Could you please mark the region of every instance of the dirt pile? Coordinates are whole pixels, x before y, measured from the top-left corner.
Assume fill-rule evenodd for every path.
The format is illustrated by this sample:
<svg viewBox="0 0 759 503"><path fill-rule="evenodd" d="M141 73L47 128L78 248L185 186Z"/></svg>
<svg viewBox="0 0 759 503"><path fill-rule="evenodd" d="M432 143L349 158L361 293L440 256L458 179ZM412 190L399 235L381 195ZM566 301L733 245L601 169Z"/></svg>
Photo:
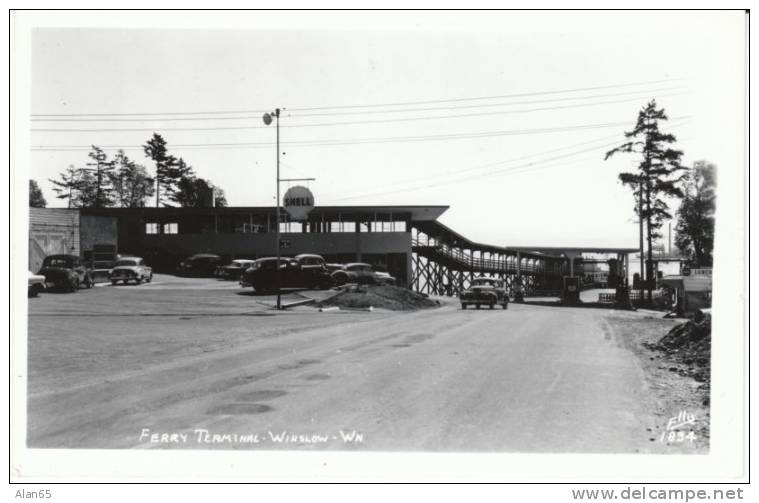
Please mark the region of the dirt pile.
<svg viewBox="0 0 759 503"><path fill-rule="evenodd" d="M708 314L700 316L674 327L664 336L655 343L651 344L643 344L649 349L662 352L674 362L682 364L679 368L673 366L670 370L676 371L682 375L690 376L699 381L708 384L710 380L711 343L711 316Z"/></svg>
<svg viewBox="0 0 759 503"><path fill-rule="evenodd" d="M438 302L431 300L425 295L404 288L393 286L352 285L342 288L340 293L316 304L317 307L330 307L335 306L343 308L380 308L399 311L425 309L439 306Z"/></svg>

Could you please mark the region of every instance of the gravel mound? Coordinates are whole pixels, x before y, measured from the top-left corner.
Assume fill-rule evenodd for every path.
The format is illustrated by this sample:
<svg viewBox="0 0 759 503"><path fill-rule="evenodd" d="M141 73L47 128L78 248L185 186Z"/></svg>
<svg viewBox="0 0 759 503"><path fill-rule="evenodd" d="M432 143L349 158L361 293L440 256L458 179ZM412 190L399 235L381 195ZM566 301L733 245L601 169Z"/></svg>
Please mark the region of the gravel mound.
<svg viewBox="0 0 759 503"><path fill-rule="evenodd" d="M691 376L699 382L710 383L711 337L711 316L708 314L675 326L664 336L654 344L646 344L647 349L661 351L674 361L685 365L679 372L683 375Z"/></svg>
<svg viewBox="0 0 759 503"><path fill-rule="evenodd" d="M342 288L340 293L316 304L319 307L326 307L337 306L343 308L369 308L369 307L400 311L415 310L440 306L438 302L431 300L425 295L404 288L392 286L350 285Z"/></svg>

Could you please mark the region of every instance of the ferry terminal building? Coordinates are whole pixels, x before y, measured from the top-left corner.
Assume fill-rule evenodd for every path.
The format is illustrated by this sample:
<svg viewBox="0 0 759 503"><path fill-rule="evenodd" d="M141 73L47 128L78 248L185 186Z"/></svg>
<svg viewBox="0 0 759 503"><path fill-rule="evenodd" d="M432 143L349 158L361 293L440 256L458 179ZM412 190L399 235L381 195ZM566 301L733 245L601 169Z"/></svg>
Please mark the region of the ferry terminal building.
<svg viewBox="0 0 759 503"><path fill-rule="evenodd" d="M564 254L560 249L511 248L473 242L437 220L449 206L316 206L303 221L291 221L286 211L280 211L281 256L293 256L303 253L315 253L323 256L328 263L366 262L386 270L397 279L399 285L430 294L455 295L475 277L485 275L501 277L510 287L518 282L529 289L560 289L562 276L581 271L582 254L577 248ZM29 268L36 272L44 256L56 253L72 253L93 261L95 268L102 267L116 254L141 256L158 272L173 272L180 261L196 253L215 253L225 259L266 257L276 255L276 207L212 207L206 208L146 207L142 208L63 209L55 208L30 208L29 247ZM602 250L616 256L610 260L613 273L621 274L629 253L636 249L614 248Z"/></svg>

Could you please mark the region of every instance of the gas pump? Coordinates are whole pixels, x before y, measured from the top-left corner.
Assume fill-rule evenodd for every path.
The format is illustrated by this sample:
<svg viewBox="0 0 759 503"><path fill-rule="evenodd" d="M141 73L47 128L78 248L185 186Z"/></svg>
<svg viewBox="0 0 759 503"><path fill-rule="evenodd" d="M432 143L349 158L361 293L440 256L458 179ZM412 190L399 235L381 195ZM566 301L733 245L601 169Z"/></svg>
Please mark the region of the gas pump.
<svg viewBox="0 0 759 503"><path fill-rule="evenodd" d="M565 304L576 304L580 303L581 277L575 276L563 276L562 303Z"/></svg>
<svg viewBox="0 0 759 503"><path fill-rule="evenodd" d="M524 288L522 279L521 275L514 279L514 288L513 286L514 294L514 303L524 303Z"/></svg>

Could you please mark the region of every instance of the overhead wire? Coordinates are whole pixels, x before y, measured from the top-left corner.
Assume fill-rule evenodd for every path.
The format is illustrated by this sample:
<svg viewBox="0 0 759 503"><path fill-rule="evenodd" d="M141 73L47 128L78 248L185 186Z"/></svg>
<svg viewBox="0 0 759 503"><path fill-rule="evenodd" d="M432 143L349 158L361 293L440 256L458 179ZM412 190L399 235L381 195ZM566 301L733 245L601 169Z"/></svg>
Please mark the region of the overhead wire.
<svg viewBox="0 0 759 503"><path fill-rule="evenodd" d="M528 113L539 111L548 111L591 106L596 106L629 102L641 99L637 97L620 100L616 100L590 103L516 110L494 111L447 115L435 116L408 117L354 121L328 122L299 124L284 124L279 127L285 129L311 127L324 127L389 123L460 118L507 114ZM69 128L64 129L58 128L32 128L31 132L62 132L66 133L79 132L137 132L154 131L158 129L162 131L201 131L269 129L267 126L214 126L212 127L170 128L157 128L153 127L143 128L79 128L75 129ZM667 97L681 95L677 93L661 95L659 97Z"/></svg>
<svg viewBox="0 0 759 503"><path fill-rule="evenodd" d="M583 124L548 128L470 132L434 135L381 137L353 138L329 140L295 140L284 143L287 147L308 146L335 146L397 142L410 142L482 138L517 135L538 134L596 129L629 125L629 120L607 123ZM273 146L275 142L241 142L233 143L172 144L171 147L182 148L206 148L210 149L241 148L265 148ZM36 145L31 148L35 151L75 151L92 149L90 145ZM132 145L101 145L102 148L139 148ZM671 123L687 119L692 116L678 116L670 119Z"/></svg>
<svg viewBox="0 0 759 503"><path fill-rule="evenodd" d="M355 105L336 105L312 107L288 108L289 111L304 111L364 108L416 105L439 103L453 103L469 101L485 100L544 95L559 94L638 86L670 82L685 81L684 77L663 79L599 86L572 88L568 89L494 95L486 96L398 102ZM229 110L181 112L139 112L125 113L121 112L107 113L66 113L44 114L31 114L31 117L64 117L129 116L152 115L197 115L220 114L251 113L264 113L272 111L268 109L260 109L256 110Z"/></svg>
<svg viewBox="0 0 759 503"><path fill-rule="evenodd" d="M300 114L296 112L294 118L309 117L336 116L374 114L391 114L424 111L436 111L455 110L475 108L486 108L570 101L587 100L610 97L647 94L687 89L683 86L675 87L630 91L619 93L611 93L586 96L575 96L547 99L533 100L499 103L486 103L448 106L394 109L382 110L338 111ZM41 118L37 116L32 117L32 122L159 122L182 121L212 121L260 119L259 115L253 116L248 115L224 117L168 117L130 118L114 117L96 118L88 117L75 119L73 115L66 118ZM572 106L590 106L594 103L580 103Z"/></svg>

